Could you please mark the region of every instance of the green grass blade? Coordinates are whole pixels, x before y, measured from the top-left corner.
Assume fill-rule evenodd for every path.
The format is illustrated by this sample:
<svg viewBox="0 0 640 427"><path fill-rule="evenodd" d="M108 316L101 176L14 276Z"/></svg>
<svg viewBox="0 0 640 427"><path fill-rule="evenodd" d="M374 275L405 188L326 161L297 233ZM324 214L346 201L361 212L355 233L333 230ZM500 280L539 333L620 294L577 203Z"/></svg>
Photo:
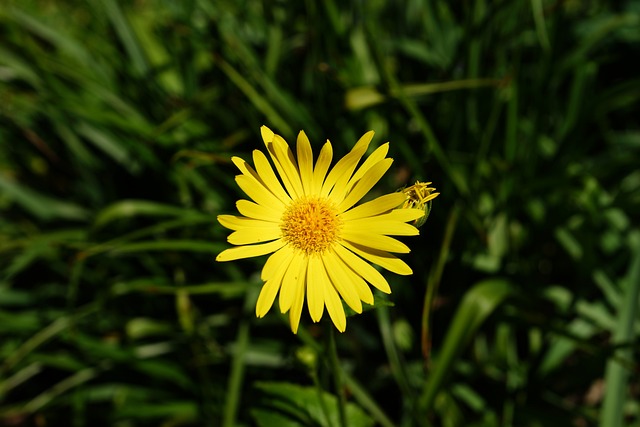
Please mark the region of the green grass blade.
<svg viewBox="0 0 640 427"><path fill-rule="evenodd" d="M227 386L227 394L222 426L225 427L232 427L236 425L237 412L240 406L241 392L245 369L245 359L250 337L250 320L254 311L253 309L257 296L257 288L250 288L246 294L243 310L243 315L239 326L235 343L233 358Z"/></svg>
<svg viewBox="0 0 640 427"><path fill-rule="evenodd" d="M441 350L433 364L433 369L429 372L427 380L420 399L420 405L423 411L429 411L433 406L436 396L443 386L455 363L465 346L488 317L507 297L513 294L514 290L510 282L502 279L494 278L480 282L467 292L454 316L452 323L447 333Z"/></svg>
<svg viewBox="0 0 640 427"><path fill-rule="evenodd" d="M113 221L131 218L141 216L157 217L168 216L201 218L204 216L197 211L180 207L144 200L126 199L128 200L121 200L107 207L98 214L94 223L95 229L100 228Z"/></svg>
<svg viewBox="0 0 640 427"><path fill-rule="evenodd" d="M605 378L606 392L604 396L603 408L601 413L600 422L600 427L616 427L623 426L624 408L627 398L627 388L630 371L629 367L612 358L607 364ZM640 235L635 234L635 252L627 279L626 294L620 309L618 324L613 333L612 345L627 344L634 342L634 323L638 316L640 289ZM631 348L624 348L616 351L616 356L632 361L633 353Z"/></svg>
<svg viewBox="0 0 640 427"><path fill-rule="evenodd" d="M258 90L233 67L226 61L221 59L216 62L219 67L236 86L241 90L254 106L257 109L265 115L267 119L271 122L279 134L289 135L293 135L293 131L287 122L264 96L261 95Z"/></svg>
<svg viewBox="0 0 640 427"><path fill-rule="evenodd" d="M101 2L107 15L130 58L137 73L144 76L148 71L148 63L145 52L131 26L124 15L117 1L113 0L102 0Z"/></svg>
<svg viewBox="0 0 640 427"><path fill-rule="evenodd" d="M88 216L88 212L82 207L72 203L52 198L52 197L39 193L19 183L7 179L0 175L0 189L6 197L13 201L39 220L46 221L57 219L78 220L85 220Z"/></svg>

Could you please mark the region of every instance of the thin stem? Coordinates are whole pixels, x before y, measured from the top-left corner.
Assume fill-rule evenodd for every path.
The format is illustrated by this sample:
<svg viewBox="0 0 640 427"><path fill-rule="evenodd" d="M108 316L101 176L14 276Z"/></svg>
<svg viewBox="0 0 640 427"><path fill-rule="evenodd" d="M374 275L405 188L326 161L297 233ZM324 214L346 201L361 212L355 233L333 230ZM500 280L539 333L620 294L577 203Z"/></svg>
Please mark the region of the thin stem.
<svg viewBox="0 0 640 427"><path fill-rule="evenodd" d="M377 310L379 325L386 354L390 364L392 374L398 385L403 398L403 405L406 410L404 413L412 416L414 420L412 425L425 426L425 421L421 415L417 410L417 402L416 395L410 384L404 364L394 339L389 314L388 307L384 306L379 306Z"/></svg>
<svg viewBox="0 0 640 427"><path fill-rule="evenodd" d="M460 204L456 203L452 209L449 215L446 227L438 258L431 271L428 277L422 313L421 326L421 339L423 356L428 369L430 363L431 345L431 334L430 319L433 305L443 273L445 264L448 257L451 243L457 225L460 209Z"/></svg>
<svg viewBox="0 0 640 427"><path fill-rule="evenodd" d="M325 392L319 380L318 375L317 368L315 367L311 370L310 374L317 392L321 410L324 417L327 425L332 425L331 419L328 407L327 407L325 399Z"/></svg>
<svg viewBox="0 0 640 427"><path fill-rule="evenodd" d="M403 395L409 398L412 402L413 407L413 392L410 385L405 371L403 368L403 363L399 352L395 344L390 320L389 316L388 307L384 306L377 307L378 320L383 343L390 365L391 371Z"/></svg>
<svg viewBox="0 0 640 427"><path fill-rule="evenodd" d="M250 332L250 314L252 305L256 297L256 289L248 289L244 304L242 320L241 320L236 339L236 345L231 366L231 370L228 382L226 399L222 425L225 427L231 427L236 425L236 419L238 410L240 403L242 383L244 379L245 361L246 352L249 344Z"/></svg>
<svg viewBox="0 0 640 427"><path fill-rule="evenodd" d="M384 427L394 427L394 424L372 396L368 393L367 389L363 386L353 377L347 372L342 371L344 383L350 391L355 401L366 410L373 419L379 424ZM303 343L319 353L323 351L321 345L310 335L308 331L301 327L298 332L297 336Z"/></svg>
<svg viewBox="0 0 640 427"><path fill-rule="evenodd" d="M343 427L347 427L346 416L346 398L343 384L342 371L339 362L335 336L335 332L333 325L329 324L328 328L330 329L329 335L329 365L332 372L335 392L338 398L338 403L340 426Z"/></svg>

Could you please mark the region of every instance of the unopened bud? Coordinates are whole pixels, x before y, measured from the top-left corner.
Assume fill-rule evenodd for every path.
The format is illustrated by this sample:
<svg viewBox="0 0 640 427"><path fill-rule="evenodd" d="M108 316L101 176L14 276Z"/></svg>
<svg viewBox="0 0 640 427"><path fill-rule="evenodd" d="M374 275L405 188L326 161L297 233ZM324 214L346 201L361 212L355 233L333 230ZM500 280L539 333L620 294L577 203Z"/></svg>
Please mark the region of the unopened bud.
<svg viewBox="0 0 640 427"><path fill-rule="evenodd" d="M421 227L426 221L431 210L432 205L431 201L441 193L435 192L435 187L429 187L431 182L424 183L417 180L413 186L403 188L401 191L407 195L407 199L400 208L404 209L409 208L422 209L426 214L414 221L412 225L416 227Z"/></svg>

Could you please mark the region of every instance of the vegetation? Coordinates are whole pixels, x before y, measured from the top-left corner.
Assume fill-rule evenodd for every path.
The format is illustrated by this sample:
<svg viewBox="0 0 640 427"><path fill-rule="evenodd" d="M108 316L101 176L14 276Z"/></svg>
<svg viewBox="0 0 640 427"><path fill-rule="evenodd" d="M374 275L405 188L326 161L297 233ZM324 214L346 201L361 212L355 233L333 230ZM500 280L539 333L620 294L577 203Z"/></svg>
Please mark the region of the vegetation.
<svg viewBox="0 0 640 427"><path fill-rule="evenodd" d="M339 426L343 414L349 426L637 426L640 421L639 395L640 189L640 74L633 58L640 58L640 10L636 2L552 0L451 2L436 0L337 2L254 0L117 1L113 0L3 0L0 15L0 426L75 426ZM254 314L263 259L217 264L214 256L229 245L215 215L235 212L234 201L241 197L230 158L262 147L259 128L263 123L292 142L303 128L317 151L327 137L342 156L364 132L374 129L376 144L391 141L392 170L376 188L381 194L421 181L433 181L440 193L419 237L405 239L413 251L403 258L414 270L413 276L386 275L394 292L370 310L349 319L346 332L331 339L329 319L314 325L305 312L296 336L276 309L260 320ZM337 345L339 361L329 358L331 343ZM342 374L343 387L336 388L335 374Z"/></svg>

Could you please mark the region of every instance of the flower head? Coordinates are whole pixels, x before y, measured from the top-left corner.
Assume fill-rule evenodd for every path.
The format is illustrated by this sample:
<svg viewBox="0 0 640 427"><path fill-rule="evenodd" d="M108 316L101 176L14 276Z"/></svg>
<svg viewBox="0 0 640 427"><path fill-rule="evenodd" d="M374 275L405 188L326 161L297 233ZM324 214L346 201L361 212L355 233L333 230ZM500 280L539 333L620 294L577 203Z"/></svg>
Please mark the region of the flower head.
<svg viewBox="0 0 640 427"><path fill-rule="evenodd" d="M401 191L407 195L407 199L402 206L404 208L412 208L423 209L425 215L412 222L412 224L419 228L426 222L431 209L431 201L439 195L440 193L435 192L435 187L428 187L432 182L423 182L417 181L414 185L402 189Z"/></svg>
<svg viewBox="0 0 640 427"><path fill-rule="evenodd" d="M409 247L390 236L411 236L420 233L413 225L407 224L424 216L424 209L402 208L409 196L402 192L388 194L355 206L389 169L393 160L386 157L389 147L388 142L379 147L357 168L373 137L372 130L363 135L350 152L330 168L333 152L329 140L323 146L315 163L310 143L304 132L298 134L295 156L284 139L263 125L261 132L268 153L275 167L275 172L263 151L253 150L254 168L238 156L231 159L241 172L235 180L251 200L239 200L236 205L241 216L219 215L217 220L225 227L235 231L228 236L228 242L237 246L221 252L216 261L227 261L270 254L262 270L261 277L265 281L256 304L256 315L261 318L269 311L279 292L279 306L282 313L288 312L292 331L297 332L305 298L313 322L321 320L325 307L336 328L343 333L346 327L346 319L341 299L357 313L362 312L362 302L372 305L374 300L369 284L387 294L391 291L386 279L370 263L401 275L412 275L412 270L401 260L390 253L409 253Z"/></svg>

